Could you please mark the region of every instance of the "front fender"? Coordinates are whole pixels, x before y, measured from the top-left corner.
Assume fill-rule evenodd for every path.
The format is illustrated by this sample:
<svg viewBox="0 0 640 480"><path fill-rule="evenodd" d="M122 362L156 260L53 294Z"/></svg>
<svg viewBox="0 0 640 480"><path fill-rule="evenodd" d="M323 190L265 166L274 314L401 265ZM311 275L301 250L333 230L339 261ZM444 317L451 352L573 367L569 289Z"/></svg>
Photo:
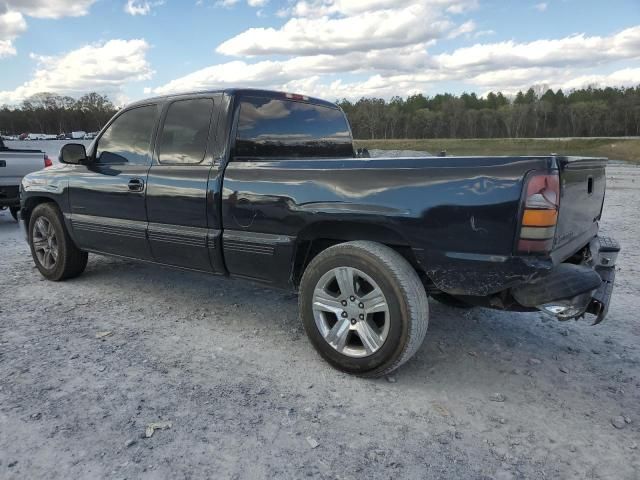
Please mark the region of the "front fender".
<svg viewBox="0 0 640 480"><path fill-rule="evenodd" d="M28 211L32 210L36 205L46 199L50 200L56 203L62 212L67 215L70 211L68 189L69 182L68 177L68 169L63 166L55 166L48 169L28 174L22 180L20 187L20 203L21 209Z"/></svg>

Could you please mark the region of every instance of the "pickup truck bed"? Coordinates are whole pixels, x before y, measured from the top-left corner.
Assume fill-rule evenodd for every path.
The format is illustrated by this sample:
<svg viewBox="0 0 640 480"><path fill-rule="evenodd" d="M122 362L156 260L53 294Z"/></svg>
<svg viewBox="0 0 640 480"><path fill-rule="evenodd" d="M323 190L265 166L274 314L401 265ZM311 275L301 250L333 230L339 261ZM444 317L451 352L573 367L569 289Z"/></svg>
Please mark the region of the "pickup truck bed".
<svg viewBox="0 0 640 480"><path fill-rule="evenodd" d="M22 178L29 173L42 169L46 166L45 153L37 150L23 150L11 149L5 146L4 142L0 138L0 208L4 209L8 207L12 209L12 214L15 214L19 206L19 188Z"/></svg>
<svg viewBox="0 0 640 480"><path fill-rule="evenodd" d="M604 192L604 160L569 158L548 156L544 157L456 157L294 160L230 163L225 170L222 212L226 235L231 235L236 243L241 243L236 232L243 218L251 219L251 226L241 230L288 237L291 251L298 240L322 237L330 240L359 238L365 230L375 227L374 237L388 244L410 247L415 259L438 289L450 294L483 296L503 290L522 281L541 269L548 269L565 260L587 244L596 233ZM525 172L544 171L559 168L563 171L571 167L572 177L564 183L571 198L561 204L557 245L546 258L516 255L518 222ZM248 254L256 260L247 262L247 252L234 250L224 254L227 266L237 274L284 286L290 282L290 272L275 268L282 259L273 258L273 264L262 263L258 254ZM587 194L587 177L593 178L594 192ZM286 257L294 253L280 246L280 254ZM589 165L589 170L580 170L579 165ZM573 189L574 182L584 187Z"/></svg>
<svg viewBox="0 0 640 480"><path fill-rule="evenodd" d="M36 265L47 279L59 280L80 274L84 268L87 252L115 255L205 272L239 277L300 291L301 318L312 342L325 359L342 370L365 375L381 375L397 367L414 353L425 333L428 312L426 294L447 302L517 311L540 310L563 320L594 314L598 323L606 315L615 273L614 266L619 246L612 240L597 237L605 190L605 159L554 156L483 157L362 158L355 154L346 117L334 104L304 96L253 90L225 90L151 99L131 105L115 116L86 152L83 145L66 145L61 152L62 165L23 179L23 217ZM69 237L64 259L46 234L54 231L56 238Z"/></svg>

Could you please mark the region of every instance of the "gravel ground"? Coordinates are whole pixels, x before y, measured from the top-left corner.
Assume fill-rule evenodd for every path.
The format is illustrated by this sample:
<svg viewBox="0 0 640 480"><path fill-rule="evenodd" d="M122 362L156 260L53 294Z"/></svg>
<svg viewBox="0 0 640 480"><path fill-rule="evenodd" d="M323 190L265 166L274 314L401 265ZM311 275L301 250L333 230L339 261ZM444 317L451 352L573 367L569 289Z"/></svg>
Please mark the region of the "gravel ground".
<svg viewBox="0 0 640 480"><path fill-rule="evenodd" d="M431 302L431 325L424 344L414 358L389 379L365 380L341 374L324 363L308 343L297 317L295 295L243 282L166 269L134 262L91 256L85 275L63 283L45 282L34 267L26 245L7 211L0 216L0 479L47 478L324 478L328 479L439 478L555 478L640 479L640 260L640 169L615 165L611 169L603 228L623 243L615 292L608 320L595 328L584 322L561 323L535 314L515 314L479 309L460 311ZM144 439L148 423L171 422Z"/></svg>

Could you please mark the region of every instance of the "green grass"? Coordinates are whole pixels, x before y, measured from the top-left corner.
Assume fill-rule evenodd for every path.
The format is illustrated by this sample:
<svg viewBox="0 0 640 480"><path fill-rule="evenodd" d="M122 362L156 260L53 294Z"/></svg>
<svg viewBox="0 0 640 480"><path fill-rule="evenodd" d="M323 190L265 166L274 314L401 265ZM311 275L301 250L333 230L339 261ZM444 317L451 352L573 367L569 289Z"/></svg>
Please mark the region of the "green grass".
<svg viewBox="0 0 640 480"><path fill-rule="evenodd" d="M588 138L572 138L570 139L409 139L387 140L355 140L355 144L359 148L395 150L423 150L436 154L442 150L446 150L449 155L546 155L553 153L568 155L606 157L613 160L622 160L640 163L640 139Z"/></svg>

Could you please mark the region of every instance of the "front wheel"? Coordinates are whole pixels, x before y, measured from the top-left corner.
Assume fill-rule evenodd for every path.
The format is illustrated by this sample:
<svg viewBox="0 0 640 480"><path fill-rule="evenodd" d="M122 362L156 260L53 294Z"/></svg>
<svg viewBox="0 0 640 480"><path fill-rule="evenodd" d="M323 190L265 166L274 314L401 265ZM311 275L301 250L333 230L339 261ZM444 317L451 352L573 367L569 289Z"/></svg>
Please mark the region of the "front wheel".
<svg viewBox="0 0 640 480"><path fill-rule="evenodd" d="M392 249L384 245L367 241L357 241L332 246L316 256L306 269L301 281L299 303L301 318L309 339L319 353L333 366L348 373L371 377L381 376L389 373L411 358L422 344L428 326L428 300L423 286L416 272L406 259Z"/></svg>
<svg viewBox="0 0 640 480"><path fill-rule="evenodd" d="M58 281L74 277L81 274L85 269L88 258L88 253L79 250L69 235L63 223L62 215L56 206L51 203L45 203L37 206L32 212L29 223L29 243L34 263L42 275L49 280Z"/></svg>

